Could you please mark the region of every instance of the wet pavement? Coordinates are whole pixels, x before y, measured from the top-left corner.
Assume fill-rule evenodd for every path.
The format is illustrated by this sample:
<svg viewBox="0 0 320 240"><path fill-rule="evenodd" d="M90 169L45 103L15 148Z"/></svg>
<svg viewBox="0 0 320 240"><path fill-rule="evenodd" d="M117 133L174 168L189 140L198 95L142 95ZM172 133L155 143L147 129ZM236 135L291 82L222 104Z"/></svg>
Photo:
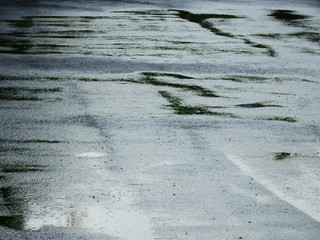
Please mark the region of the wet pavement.
<svg viewBox="0 0 320 240"><path fill-rule="evenodd" d="M260 1L243 1L237 4L226 1L91 1L17 1L13 2L2 1L0 15L0 239L183 239L318 239L320 235L320 133L319 6L317 1Z"/></svg>

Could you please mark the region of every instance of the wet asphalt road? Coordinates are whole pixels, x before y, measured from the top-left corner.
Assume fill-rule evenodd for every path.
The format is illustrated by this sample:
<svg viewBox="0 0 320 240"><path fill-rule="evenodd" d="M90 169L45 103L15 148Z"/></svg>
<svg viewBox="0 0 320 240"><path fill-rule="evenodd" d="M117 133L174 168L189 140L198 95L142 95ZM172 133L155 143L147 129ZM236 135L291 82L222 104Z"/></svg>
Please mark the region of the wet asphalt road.
<svg viewBox="0 0 320 240"><path fill-rule="evenodd" d="M53 1L11 2L1 1L0 56L0 239L132 239L318 239L320 235L320 182L319 75L319 8L317 1L264 2L244 1L238 4L215 1L188 2L148 1Z"/></svg>

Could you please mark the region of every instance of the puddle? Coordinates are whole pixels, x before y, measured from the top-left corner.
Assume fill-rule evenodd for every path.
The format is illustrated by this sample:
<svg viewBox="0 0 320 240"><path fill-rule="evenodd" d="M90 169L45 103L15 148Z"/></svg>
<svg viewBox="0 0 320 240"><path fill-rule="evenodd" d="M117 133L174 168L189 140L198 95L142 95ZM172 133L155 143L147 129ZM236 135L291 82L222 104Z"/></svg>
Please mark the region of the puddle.
<svg viewBox="0 0 320 240"><path fill-rule="evenodd" d="M78 157L94 158L98 158L108 156L108 154L99 152L84 152L86 153L82 153L74 154Z"/></svg>

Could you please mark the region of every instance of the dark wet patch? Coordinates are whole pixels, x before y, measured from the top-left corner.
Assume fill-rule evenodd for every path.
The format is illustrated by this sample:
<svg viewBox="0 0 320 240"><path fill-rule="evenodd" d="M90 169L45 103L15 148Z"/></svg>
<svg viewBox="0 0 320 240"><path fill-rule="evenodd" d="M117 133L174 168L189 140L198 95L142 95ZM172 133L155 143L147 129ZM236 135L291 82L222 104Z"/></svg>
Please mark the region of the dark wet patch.
<svg viewBox="0 0 320 240"><path fill-rule="evenodd" d="M297 14L296 11L290 10L274 10L267 16L271 16L278 20L284 21L286 22L290 21L301 20L309 18L309 17L305 15Z"/></svg>
<svg viewBox="0 0 320 240"><path fill-rule="evenodd" d="M143 72L141 73L142 77L136 80L136 79L125 78L113 79L107 79L85 78L80 78L77 80L81 81L92 82L107 81L124 83L147 84L149 84L155 86L160 86L176 88L183 90L185 90L194 92L200 96L207 97L221 97L210 90L197 85L184 84L180 83L175 83L167 82L160 80L156 79L156 77L166 76L167 77L172 77L178 79L195 79L193 78L188 76L177 74L172 73L150 72Z"/></svg>
<svg viewBox="0 0 320 240"><path fill-rule="evenodd" d="M257 82L258 83L263 82L269 79L269 78L258 76L253 76L237 75L230 75L232 76L227 76L220 78L223 80L238 82L243 83L253 82Z"/></svg>
<svg viewBox="0 0 320 240"><path fill-rule="evenodd" d="M290 37L294 37L307 39L308 41L318 43L319 45L320 41L320 33L318 32L298 32L296 33L292 33L287 35Z"/></svg>
<svg viewBox="0 0 320 240"><path fill-rule="evenodd" d="M216 19L214 18L223 19L229 19L242 18L242 17L234 15L226 14L194 14L190 12L181 10L170 10L177 12L179 17L185 19L186 19L189 21L199 23L208 19Z"/></svg>
<svg viewBox="0 0 320 240"><path fill-rule="evenodd" d="M20 140L4 139L0 139L0 142L15 143L46 143L51 144L62 143L66 143L66 141L57 140L53 140L37 139Z"/></svg>
<svg viewBox="0 0 320 240"><path fill-rule="evenodd" d="M91 30L64 30L60 31L40 31L37 33L42 34L68 34L66 35L71 34L78 34L91 33L95 33L95 31Z"/></svg>
<svg viewBox="0 0 320 240"><path fill-rule="evenodd" d="M268 118L258 118L261 120L277 121L283 121L292 123L297 122L297 120L291 117L270 117Z"/></svg>
<svg viewBox="0 0 320 240"><path fill-rule="evenodd" d="M23 231L25 227L25 220L23 215L12 215L10 216L0 216L0 225L6 227L13 229Z"/></svg>
<svg viewBox="0 0 320 240"><path fill-rule="evenodd" d="M29 28L33 26L33 21L31 17L22 17L22 19L16 20L8 20L8 21L11 25L11 26L19 28Z"/></svg>
<svg viewBox="0 0 320 240"><path fill-rule="evenodd" d="M3 173L21 173L36 172L40 172L46 171L50 170L46 167L38 165L29 165L25 166L19 165L4 165L6 166L1 166L0 168Z"/></svg>
<svg viewBox="0 0 320 240"><path fill-rule="evenodd" d="M202 86L184 84L176 83L171 83L163 81L157 80L156 78L143 74L144 76L141 80L142 82L156 86L164 86L182 89L185 90L187 90L195 92L200 96L209 97L220 97L220 96L215 94L215 93L208 89L201 87Z"/></svg>
<svg viewBox="0 0 320 240"><path fill-rule="evenodd" d="M206 20L209 19L213 19L217 18L220 19L224 19L241 18L239 17L234 15L222 14L194 14L190 12L178 10L174 10L178 13L177 15L181 18L187 20L191 22L197 23L202 27L208 30L217 35L232 38L237 38L233 34L225 32L218 28L214 27L211 23Z"/></svg>
<svg viewBox="0 0 320 240"><path fill-rule="evenodd" d="M283 160L293 157L298 156L298 154L297 153L281 152L277 152L273 154L274 156L274 160Z"/></svg>
<svg viewBox="0 0 320 240"><path fill-rule="evenodd" d="M39 35L36 37L42 38L46 38L61 39L67 39L82 38L86 38L86 36L74 35ZM70 46L71 48L71 45Z"/></svg>
<svg viewBox="0 0 320 240"><path fill-rule="evenodd" d="M168 13L168 11L164 10L153 9L149 9L147 10L131 10L121 11L117 10L112 12L117 13L123 13L135 15L144 15L151 16L149 15L158 16L167 15Z"/></svg>
<svg viewBox="0 0 320 240"><path fill-rule="evenodd" d="M257 108L272 107L283 107L279 105L266 104L261 102L255 102L257 103L254 103L240 104L234 106L245 108Z"/></svg>
<svg viewBox="0 0 320 240"><path fill-rule="evenodd" d="M301 39L305 39L308 41L320 44L320 33L316 32L311 32L305 31L303 32L299 32L286 34L282 33L263 34L256 34L252 36L256 36L265 38L276 39L291 38L293 37Z"/></svg>
<svg viewBox="0 0 320 240"><path fill-rule="evenodd" d="M4 152L5 153L10 152L19 153L23 153L31 150L29 148L17 147L4 147L0 146L0 152Z"/></svg>
<svg viewBox="0 0 320 240"><path fill-rule="evenodd" d="M48 50L52 50L62 48L69 48L70 46L70 45L54 44L37 44L33 47L42 48Z"/></svg>
<svg viewBox="0 0 320 240"><path fill-rule="evenodd" d="M48 24L49 23L45 24L38 24L38 26L45 26L60 27L70 27L70 24L64 23L54 23Z"/></svg>
<svg viewBox="0 0 320 240"><path fill-rule="evenodd" d="M251 36L254 36L266 38L273 39L279 39L284 36L282 35L284 34L278 33L271 33L267 34L255 34Z"/></svg>
<svg viewBox="0 0 320 240"><path fill-rule="evenodd" d="M24 101L38 101L45 100L47 99L40 98L32 95L36 94L47 93L54 93L59 92L63 89L61 88L34 88L14 87L1 87L0 90L0 99L3 100ZM61 100L60 98L53 98L55 99L48 99L56 101Z"/></svg>
<svg viewBox="0 0 320 240"><path fill-rule="evenodd" d="M5 38L1 37L0 40L0 47L5 49L0 49L0 53L22 54L24 54L28 52L33 46L33 44L29 40L17 38Z"/></svg>
<svg viewBox="0 0 320 240"><path fill-rule="evenodd" d="M208 109L211 107L203 106L187 106L182 104L182 99L179 98L170 94L169 92L165 91L159 91L159 94L164 98L170 103L168 106L174 110L176 114L181 115L206 115L215 116L232 117L236 117L235 115L228 113L217 112L213 112Z"/></svg>
<svg viewBox="0 0 320 240"><path fill-rule="evenodd" d="M51 88L37 88L19 87L0 87L0 92L9 92L15 94L19 93L23 91L35 94L40 93L52 93L61 92L62 90L62 88L61 87Z"/></svg>
<svg viewBox="0 0 320 240"><path fill-rule="evenodd" d="M10 214L12 215L6 215L0 216L0 225L6 227L17 230L24 230L25 226L25 219L23 214L21 214L23 211L25 203L24 203L23 199L17 198L15 196L17 192L17 190L10 187L1 187L0 190L0 195L2 196L4 203L3 205L8 209Z"/></svg>
<svg viewBox="0 0 320 240"><path fill-rule="evenodd" d="M188 76L179 74L169 73L153 72L142 72L141 74L145 76L152 77L162 76L167 77L171 77L179 79L195 79L192 77Z"/></svg>
<svg viewBox="0 0 320 240"><path fill-rule="evenodd" d="M274 49L267 45L263 44L256 43L251 41L252 40L247 39L243 39L245 44L250 45L251 47L263 49L267 49L267 55L269 55L271 57L276 57L277 55L276 51Z"/></svg>
<svg viewBox="0 0 320 240"><path fill-rule="evenodd" d="M271 48L270 46L253 42L247 39L235 35L231 33L225 32L218 28L208 21L206 20L211 19L237 19L242 18L242 17L234 15L224 14L194 14L190 12L187 11L175 10L180 18L187 20L191 22L198 23L201 27L206 29L210 31L216 35L230 38L239 39L243 40L245 44L252 46L250 47L258 48L262 48L267 49L266 53L268 56L275 57L277 56L276 51Z"/></svg>

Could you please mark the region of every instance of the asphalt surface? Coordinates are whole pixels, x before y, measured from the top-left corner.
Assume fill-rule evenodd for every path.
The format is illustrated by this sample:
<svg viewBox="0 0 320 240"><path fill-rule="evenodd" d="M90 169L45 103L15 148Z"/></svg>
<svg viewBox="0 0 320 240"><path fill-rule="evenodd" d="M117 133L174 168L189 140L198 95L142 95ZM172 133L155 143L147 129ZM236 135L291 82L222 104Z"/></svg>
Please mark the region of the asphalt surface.
<svg viewBox="0 0 320 240"><path fill-rule="evenodd" d="M319 1L242 1L236 4L229 1L65 1L17 1L1 1L0 58L0 239L123 239L134 240L167 239L319 239L320 234L320 132Z"/></svg>

